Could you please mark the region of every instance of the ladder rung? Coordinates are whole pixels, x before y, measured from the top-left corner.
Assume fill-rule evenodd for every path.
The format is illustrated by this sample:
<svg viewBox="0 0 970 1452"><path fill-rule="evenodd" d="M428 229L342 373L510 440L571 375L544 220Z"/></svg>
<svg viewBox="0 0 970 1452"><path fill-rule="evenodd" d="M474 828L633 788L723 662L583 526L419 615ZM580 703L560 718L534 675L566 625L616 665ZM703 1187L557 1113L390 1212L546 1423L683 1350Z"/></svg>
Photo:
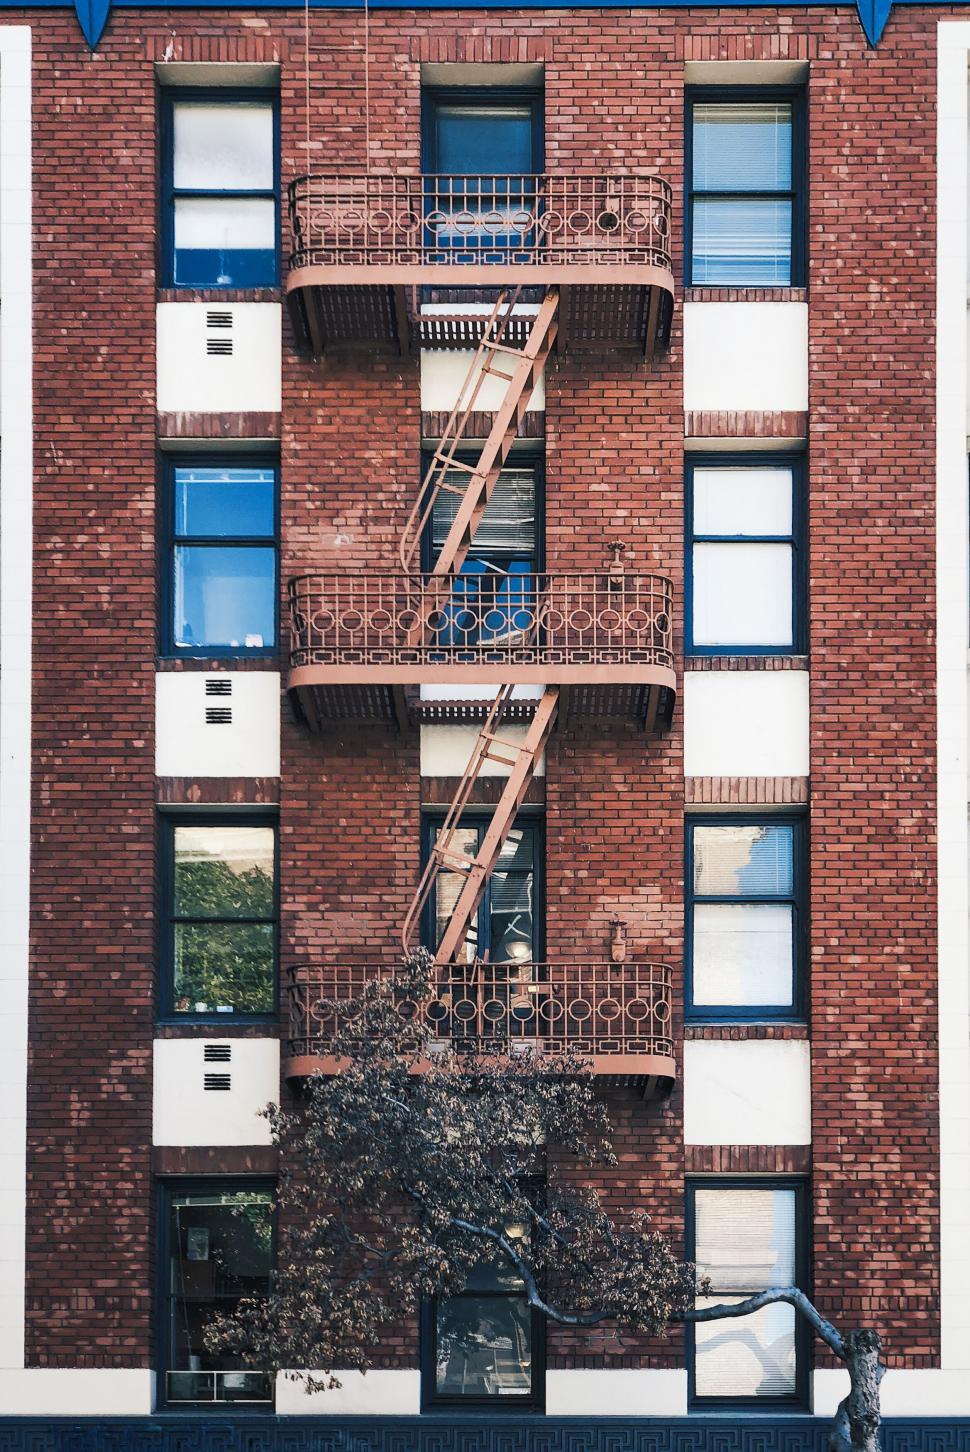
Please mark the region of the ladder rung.
<svg viewBox="0 0 970 1452"><path fill-rule="evenodd" d="M467 491L467 486L461 487L442 480L435 485L437 490L451 493L463 498Z"/></svg>
<svg viewBox="0 0 970 1452"><path fill-rule="evenodd" d="M434 456L435 460L451 469L474 474L478 471L476 466L451 457L441 452L437 452Z"/></svg>
<svg viewBox="0 0 970 1452"><path fill-rule="evenodd" d="M510 383L514 381L514 375L510 375L499 370L483 366L480 371L482 375L486 375L495 377Z"/></svg>
<svg viewBox="0 0 970 1452"><path fill-rule="evenodd" d="M492 340L486 340L485 345L488 351L493 352L499 352L517 357L525 360L528 356L522 348Z"/></svg>

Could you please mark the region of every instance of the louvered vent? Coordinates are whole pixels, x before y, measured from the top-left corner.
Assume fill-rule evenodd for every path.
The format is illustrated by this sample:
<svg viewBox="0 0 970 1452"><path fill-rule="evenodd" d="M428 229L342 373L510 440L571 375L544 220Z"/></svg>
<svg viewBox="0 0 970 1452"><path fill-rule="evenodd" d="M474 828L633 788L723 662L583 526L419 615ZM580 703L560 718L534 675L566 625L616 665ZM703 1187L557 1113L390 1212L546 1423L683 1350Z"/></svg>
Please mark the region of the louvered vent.
<svg viewBox="0 0 970 1452"><path fill-rule="evenodd" d="M231 1059L231 1044L227 1043L207 1043L204 1047L204 1062L229 1062Z"/></svg>
<svg viewBox="0 0 970 1452"><path fill-rule="evenodd" d="M232 724L232 706L211 706L205 708L205 722L207 725L214 724Z"/></svg>
<svg viewBox="0 0 970 1452"><path fill-rule="evenodd" d="M206 351L208 356L228 356L232 354L233 350L233 341L231 338L221 339L207 338L206 343Z"/></svg>
<svg viewBox="0 0 970 1452"><path fill-rule="evenodd" d="M212 329L232 329L233 323L233 316L231 312L225 311L207 311L206 318L206 327Z"/></svg>
<svg viewBox="0 0 970 1452"><path fill-rule="evenodd" d="M227 1073L204 1073L204 1091L229 1091L231 1088L231 1075Z"/></svg>
<svg viewBox="0 0 970 1452"><path fill-rule="evenodd" d="M224 697L232 695L232 680L228 676L224 677L207 678L205 682L205 696L210 697Z"/></svg>

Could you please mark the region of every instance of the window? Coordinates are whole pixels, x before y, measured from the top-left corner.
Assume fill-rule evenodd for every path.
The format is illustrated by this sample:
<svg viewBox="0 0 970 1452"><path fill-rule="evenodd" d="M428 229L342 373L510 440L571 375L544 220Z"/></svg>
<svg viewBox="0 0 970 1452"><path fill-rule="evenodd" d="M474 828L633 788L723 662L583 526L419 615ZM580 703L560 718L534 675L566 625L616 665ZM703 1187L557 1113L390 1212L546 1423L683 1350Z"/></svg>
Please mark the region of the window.
<svg viewBox="0 0 970 1452"><path fill-rule="evenodd" d="M781 654L804 650L804 574L802 541L803 471L801 460L781 461L754 457L739 459L689 459L687 466L688 590L688 651L700 654Z"/></svg>
<svg viewBox="0 0 970 1452"><path fill-rule="evenodd" d="M219 90L207 93L179 89L163 95L162 124L162 183L163 283L168 286L202 288L275 286L278 281L279 156L277 99L263 92Z"/></svg>
<svg viewBox="0 0 970 1452"><path fill-rule="evenodd" d="M276 464L258 460L212 462L167 461L165 569L163 649L177 655L251 654L275 650L277 635L277 562L278 470Z"/></svg>
<svg viewBox="0 0 970 1452"><path fill-rule="evenodd" d="M687 116L688 215L688 282L696 285L783 286L804 284L804 97L800 91L732 88L718 91L696 90L688 93Z"/></svg>
<svg viewBox="0 0 970 1452"><path fill-rule="evenodd" d="M165 916L167 936L165 1012L178 1016L273 1015L276 1004L277 907L276 826L259 816L194 816L162 819L165 848Z"/></svg>
<svg viewBox="0 0 970 1452"><path fill-rule="evenodd" d="M534 175L542 170L542 98L539 92L491 87L472 90L426 89L423 94L424 171L428 178L426 198L427 246L468 251L468 261L515 261L517 249L530 247L532 236L530 218L537 203Z"/></svg>
<svg viewBox="0 0 970 1452"><path fill-rule="evenodd" d="M463 1294L433 1300L425 1307L422 1330L424 1403L428 1405L476 1405L503 1406L511 1410L536 1407L541 1404L544 1360L544 1319L529 1307L521 1282L501 1258L484 1258L468 1278ZM505 1227L510 1236L527 1241L531 1227L523 1224Z"/></svg>
<svg viewBox="0 0 970 1452"><path fill-rule="evenodd" d="M537 570L541 567L541 531L542 473L540 460L520 455L515 462L502 469L454 588L446 629L438 632L438 641L448 645L475 645L504 638L534 618ZM436 496L424 543L424 562L427 570L435 563L448 534L470 476L457 468L445 474L445 486Z"/></svg>
<svg viewBox="0 0 970 1452"><path fill-rule="evenodd" d="M536 900L541 886L542 824L533 819L519 818L508 834L488 883L476 916L469 929L460 961L470 964L477 957L487 957L489 962L528 965L542 958L542 923ZM425 944L433 949L438 944L467 878L464 872L441 871L428 905L424 931ZM481 846L490 819L470 816L466 811L452 847L474 860ZM430 818L426 823L425 854L435 840L440 824Z"/></svg>
<svg viewBox="0 0 970 1452"><path fill-rule="evenodd" d="M213 1182L188 1186L170 1184L163 1187L162 1230L163 1250L160 1262L164 1280L161 1301L164 1402L172 1406L191 1403L194 1412L209 1404L215 1411L229 1403L271 1403L273 1395L272 1377L228 1354L209 1352L202 1334L215 1313L231 1314L241 1298L268 1293L274 1254L274 1228L271 1186Z"/></svg>
<svg viewBox="0 0 970 1452"><path fill-rule="evenodd" d="M803 822L790 819L743 817L687 820L687 875L688 1015L696 1019L793 1018L804 1012L802 983L805 933L803 900L806 875Z"/></svg>
<svg viewBox="0 0 970 1452"><path fill-rule="evenodd" d="M696 1262L698 1277L710 1278L709 1296L697 1298L697 1306L740 1301L761 1290L794 1284L806 1289L805 1193L802 1184L774 1182L714 1184L700 1182L688 1186L688 1258ZM723 1320L689 1326L691 1393L694 1403L722 1402L795 1403L806 1401L808 1360L805 1327L792 1306L778 1303L737 1320Z"/></svg>

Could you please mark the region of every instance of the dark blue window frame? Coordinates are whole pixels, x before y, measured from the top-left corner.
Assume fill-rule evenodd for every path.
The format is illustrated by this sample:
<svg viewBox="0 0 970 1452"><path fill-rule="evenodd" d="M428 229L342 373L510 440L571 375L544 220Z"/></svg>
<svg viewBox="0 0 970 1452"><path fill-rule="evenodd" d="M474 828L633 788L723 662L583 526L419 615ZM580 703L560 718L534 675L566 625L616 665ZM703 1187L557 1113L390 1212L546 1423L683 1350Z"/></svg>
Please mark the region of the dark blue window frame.
<svg viewBox="0 0 970 1452"><path fill-rule="evenodd" d="M534 962L543 962L545 957L545 819L543 814L527 809L517 814L512 826L529 826L533 831L533 957ZM423 869L430 856L436 829L443 823L445 812L428 810L422 814L421 860ZM435 948L436 893L432 891L424 908L421 925L421 942L433 953ZM491 900L491 883L489 879L478 910L477 922L480 947L490 920ZM478 829L480 837L491 821L491 812L469 810L462 814L460 827Z"/></svg>
<svg viewBox="0 0 970 1452"><path fill-rule="evenodd" d="M691 815L686 819L685 840L685 1019L689 1022L726 1022L805 1021L807 1010L808 919L808 833L805 815L790 813L724 813ZM792 1005L694 1005L694 907L696 903L711 904L790 904L792 909ZM788 826L792 828L793 850L792 894L760 896L695 894L693 849L695 829L699 827L724 827L733 825Z"/></svg>
<svg viewBox="0 0 970 1452"><path fill-rule="evenodd" d="M715 1191L741 1189L794 1191L796 1285L808 1295L812 1294L810 1197L808 1181L791 1176L765 1177L721 1176L690 1179L686 1182L685 1230L686 1260L692 1263L696 1254L696 1228L695 1193L698 1189ZM812 1339L810 1329L802 1316L795 1312L796 1391L790 1397L703 1397L696 1394L695 1327L689 1322L685 1324L688 1374L688 1405L691 1410L723 1411L753 1408L800 1413L809 1407ZM739 1323L726 1320L723 1324L728 1327Z"/></svg>
<svg viewBox="0 0 970 1452"><path fill-rule="evenodd" d="M281 162L279 93L272 89L257 87L245 89L214 87L205 88L171 87L160 92L160 286L187 291L272 289L280 286L281 230ZM184 102L206 103L215 105L270 104L273 112L273 185L271 189L176 189L174 183L174 106ZM222 283L215 280L187 283L176 281L175 234L174 222L176 199L182 197L214 198L223 197L270 199L274 202L274 256L269 276L242 277Z"/></svg>
<svg viewBox="0 0 970 1452"><path fill-rule="evenodd" d="M171 1177L157 1179L155 1189L157 1277L154 1316L158 1392L156 1398L157 1406L172 1415L183 1415L187 1418L216 1416L275 1415L273 1400L263 1403L253 1403L168 1401L166 1393L168 1371L178 1370L170 1365L171 1294L167 1285L167 1274L171 1252L170 1229L171 1200L178 1195L214 1195L230 1192L260 1192L275 1195L277 1187L275 1180L262 1176L231 1177L227 1176L197 1177ZM274 1257L278 1242L278 1217L275 1206L272 1215Z"/></svg>
<svg viewBox="0 0 970 1452"><path fill-rule="evenodd" d="M280 846L278 815L274 812L242 811L229 809L221 811L173 811L160 814L158 819L159 869L158 874L160 909L158 919L161 937L159 960L157 1020L159 1024L186 1026L193 1024L226 1027L236 1024L276 1025L279 1020L280 990L279 978L280 948ZM175 829L185 827L270 827L274 834L274 882L272 917L246 918L205 918L204 922L272 922L273 964L272 1005L268 1011L259 1013L233 1012L191 1012L175 1010L175 923L187 919L175 913Z"/></svg>
<svg viewBox="0 0 970 1452"><path fill-rule="evenodd" d="M741 453L689 453L685 460L685 654L696 656L786 656L805 653L808 642L807 609L807 501L805 456L800 454L745 452ZM694 644L694 624L693 551L695 545L705 543L729 544L733 542L756 544L777 543L790 545L792 552L792 607L793 641L792 645L720 644ZM790 535L722 535L694 534L694 476L698 469L741 469L746 468L776 468L792 471L792 529Z"/></svg>
<svg viewBox="0 0 970 1452"><path fill-rule="evenodd" d="M443 106L500 107L512 105L528 107L531 114L531 129L532 173L541 173L544 163L543 89L536 87L451 87L427 86L422 88L422 171L427 174L439 174L436 126L438 108ZM500 169L496 175L506 175Z"/></svg>
<svg viewBox="0 0 970 1452"><path fill-rule="evenodd" d="M204 659L232 659L242 657L273 657L278 653L280 629L280 469L278 458L271 454L233 453L166 454L162 456L162 510L160 588L160 654L164 657ZM176 644L174 625L175 586L175 549L186 544L201 548L274 548L274 630L272 642L261 647L199 644L187 645ZM272 469L274 474L274 514L272 535L181 535L176 532L176 471L180 469L217 469L221 467L236 469Z"/></svg>
<svg viewBox="0 0 970 1452"><path fill-rule="evenodd" d="M685 284L704 287L742 289L748 288L805 287L807 280L807 108L805 87L688 86L685 90L685 166L686 170L685 241ZM724 192L695 189L693 183L694 105L733 102L741 104L756 102L788 102L792 108L792 186L790 191L738 191ZM790 199L792 204L792 223L790 243L790 277L787 283L755 281L694 282L693 270L694 202L698 198L716 200L764 200Z"/></svg>

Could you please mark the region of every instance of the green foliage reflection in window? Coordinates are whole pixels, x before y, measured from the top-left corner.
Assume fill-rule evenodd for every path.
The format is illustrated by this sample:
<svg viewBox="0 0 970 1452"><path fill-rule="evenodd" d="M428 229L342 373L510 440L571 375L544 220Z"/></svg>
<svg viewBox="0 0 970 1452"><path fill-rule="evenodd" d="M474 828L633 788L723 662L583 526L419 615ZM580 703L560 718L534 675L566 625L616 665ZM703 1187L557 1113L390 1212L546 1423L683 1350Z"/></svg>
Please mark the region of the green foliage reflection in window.
<svg viewBox="0 0 970 1452"><path fill-rule="evenodd" d="M271 826L206 824L174 827L173 926L173 984L176 1013L232 1012L248 1014L273 1012L275 975L275 829Z"/></svg>

